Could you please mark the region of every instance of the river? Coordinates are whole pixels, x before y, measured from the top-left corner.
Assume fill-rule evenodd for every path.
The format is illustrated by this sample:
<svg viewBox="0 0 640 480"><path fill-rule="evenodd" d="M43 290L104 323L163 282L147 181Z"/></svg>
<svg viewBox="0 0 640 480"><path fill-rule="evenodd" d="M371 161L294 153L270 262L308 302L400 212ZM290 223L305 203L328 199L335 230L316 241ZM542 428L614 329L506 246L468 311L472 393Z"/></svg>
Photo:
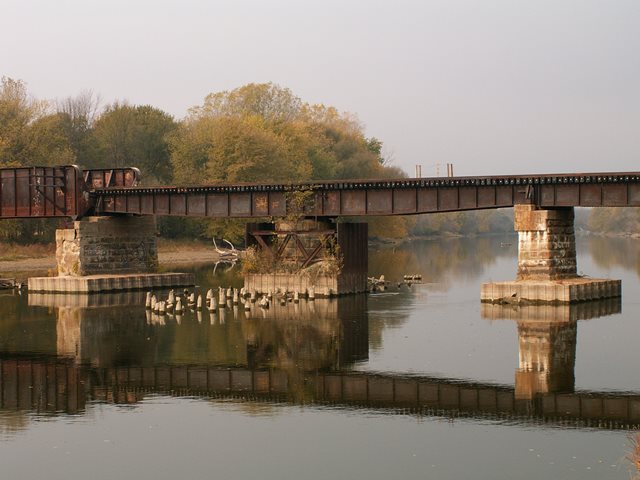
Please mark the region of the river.
<svg viewBox="0 0 640 480"><path fill-rule="evenodd" d="M396 281L406 274L422 274L422 284L393 286L384 292L260 309L229 308L215 315L188 311L184 315L159 317L144 311L144 293L90 296L0 294L0 459L4 478L21 479L119 478L336 479L443 479L482 478L627 479L636 474L632 457L640 413L640 280L640 240L578 237L578 270L592 277L622 279L623 299L568 307L512 307L480 305L480 283L515 278L517 258L517 236L411 241L401 246L378 247L370 250L369 274ZM242 285L237 265L193 266L201 288Z"/></svg>

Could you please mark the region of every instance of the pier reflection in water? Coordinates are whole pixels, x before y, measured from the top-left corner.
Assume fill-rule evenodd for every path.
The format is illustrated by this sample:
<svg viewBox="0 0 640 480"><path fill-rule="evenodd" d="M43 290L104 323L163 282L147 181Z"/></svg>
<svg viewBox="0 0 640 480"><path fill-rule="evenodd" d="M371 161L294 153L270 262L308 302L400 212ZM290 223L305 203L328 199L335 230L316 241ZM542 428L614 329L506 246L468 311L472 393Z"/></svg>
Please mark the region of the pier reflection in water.
<svg viewBox="0 0 640 480"><path fill-rule="evenodd" d="M485 238L419 242L381 248L370 256L370 274L397 281L405 274L421 273L424 283L352 300L278 305L270 310L230 308L212 317L208 311L154 317L143 309L144 294L87 296L0 296L0 453L6 478L39 478L44 469L54 478L106 478L113 475L113 465L128 465L141 478L173 478L188 472L192 478L209 478L212 472L232 478L467 478L630 478L623 458L629 451L629 432L617 430L640 426L637 335L640 289L635 262L624 263L587 238L578 247L580 268L603 277L624 278L623 304L588 304L558 308L482 306L478 300L479 283L512 275L516 262L514 238ZM242 285L238 269L213 274L213 266L190 267L203 289ZM628 258L636 259L640 243L628 239L618 242Z"/></svg>
<svg viewBox="0 0 640 480"><path fill-rule="evenodd" d="M576 346L578 321L602 317L620 313L621 309L620 297L606 300L567 305L533 305L517 306L482 303L481 310L483 318L491 320L507 319L517 322L519 346L519 364L515 378L515 394L517 399L533 399L537 394L552 393L570 393L574 391Z"/></svg>
<svg viewBox="0 0 640 480"><path fill-rule="evenodd" d="M206 398L230 398L262 402L287 402L295 404L337 405L347 408L400 409L418 415L468 416L486 418L508 418L517 422L572 422L576 426L622 428L640 424L640 396L592 392L574 393L574 371L577 329L581 320L620 313L620 300L553 307L482 305L483 318L518 322L519 363L513 388L502 385L411 375L352 372L350 367L367 358L369 333L365 295L261 309L255 305L250 310L226 308L226 321L209 321L209 315L191 311L178 320L168 315L161 324L140 306L144 301L144 293L76 297L34 294L28 298L31 306L46 307L54 312L55 350L43 351L36 358L5 351L0 361L2 409L57 413L79 413L91 402L135 403L152 394ZM34 345L31 352L43 347ZM36 338L27 330L27 337Z"/></svg>

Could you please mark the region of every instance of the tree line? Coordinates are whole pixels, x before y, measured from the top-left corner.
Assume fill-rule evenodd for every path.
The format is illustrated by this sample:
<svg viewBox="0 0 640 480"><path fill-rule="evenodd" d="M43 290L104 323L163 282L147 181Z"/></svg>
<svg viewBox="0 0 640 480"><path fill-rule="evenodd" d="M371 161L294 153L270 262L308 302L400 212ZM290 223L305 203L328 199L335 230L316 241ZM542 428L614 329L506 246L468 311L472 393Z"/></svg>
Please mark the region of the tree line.
<svg viewBox="0 0 640 480"><path fill-rule="evenodd" d="M77 164L84 168L102 168L135 166L141 169L145 185L174 184L189 185L240 182L301 181L358 178L395 178L407 176L402 170L393 166L383 151L383 141L365 135L363 127L354 115L340 112L334 107L305 102L288 89L271 83L251 83L232 90L208 94L202 104L191 108L185 118L178 120L168 113L151 105L133 105L119 100L101 107L100 96L86 90L73 97L52 101L33 98L23 81L3 77L0 86L0 167ZM453 234L472 234L493 231L513 231L510 216L502 212L462 212L418 217L393 217L369 219L371 236L401 238L412 234L429 235L445 232ZM213 236L239 241L244 232L243 221L176 218L159 219L160 233L166 237L209 238ZM48 220L0 221L0 239L25 243L52 241L55 229L61 222Z"/></svg>
<svg viewBox="0 0 640 480"><path fill-rule="evenodd" d="M322 179L359 178L386 178L402 176L401 170L388 164L382 153L382 141L365 136L361 125L355 117L328 106L305 103L288 89L271 83L245 85L234 90L212 93L205 98L203 104L192 108L184 119L177 120L170 114L150 105L132 105L126 102L115 102L100 108L100 97L89 91L58 101L39 100L29 95L24 82L4 77L0 86L0 167L77 164L84 168L137 166L142 172L144 185L171 184L193 185L238 182L302 181ZM161 233L169 237L204 237L216 235L237 240L243 235L242 222L199 219L164 218L160 222ZM21 220L0 224L0 236L6 240L27 242L52 240L56 222Z"/></svg>

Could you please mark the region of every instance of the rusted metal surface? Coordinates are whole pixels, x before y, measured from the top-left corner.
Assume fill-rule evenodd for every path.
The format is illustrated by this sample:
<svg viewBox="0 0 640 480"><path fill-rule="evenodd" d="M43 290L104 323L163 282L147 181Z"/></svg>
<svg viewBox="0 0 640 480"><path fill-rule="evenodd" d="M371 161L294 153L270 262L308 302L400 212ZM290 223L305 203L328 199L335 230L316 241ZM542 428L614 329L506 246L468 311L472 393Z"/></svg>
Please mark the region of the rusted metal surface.
<svg viewBox="0 0 640 480"><path fill-rule="evenodd" d="M139 169L134 167L124 167L126 168L100 169L92 169L84 170L83 174L83 178L88 189L99 189L113 187L133 187L137 186L141 179L141 174Z"/></svg>
<svg viewBox="0 0 640 480"><path fill-rule="evenodd" d="M85 214L89 206L88 202L89 198L86 190L82 172L78 166L63 166L59 167L20 167L0 169L0 218L33 218L62 217L76 218Z"/></svg>
<svg viewBox="0 0 640 480"><path fill-rule="evenodd" d="M314 263L323 259L326 247L331 244L336 235L336 229L298 230L277 230L274 223L251 223L246 226L246 246L258 246L260 250L271 257L272 261L290 260L295 259L300 268L305 268Z"/></svg>
<svg viewBox="0 0 640 480"><path fill-rule="evenodd" d="M293 184L246 184L182 187L136 188L106 188L93 190L91 195L100 200L96 204L96 212L102 214L121 213L190 216L221 218L244 218L279 217L294 213L288 200L293 191L313 191L313 201L305 208L304 215L322 217L390 215L404 215L511 207L516 204L533 204L544 208L568 206L598 207L605 206L640 206L640 172L617 173L433 178L415 179L334 181Z"/></svg>
<svg viewBox="0 0 640 480"><path fill-rule="evenodd" d="M140 171L136 168L98 169L82 170L76 165L49 167L17 167L0 169L0 218L79 218L92 211L94 198L88 193L93 190L110 187L128 188L137 186L140 178Z"/></svg>
<svg viewBox="0 0 640 480"><path fill-rule="evenodd" d="M95 169L83 171L74 165L55 167L21 167L0 169L0 218L79 217L88 214L106 215L113 214L162 215L220 218L250 218L283 217L292 213L318 217L404 215L511 207L517 204L533 204L542 208L563 207L640 206L640 172L474 177L429 178L384 180L347 180L290 184L241 184L186 187L161 187L149 188L139 186L140 172L135 168ZM303 212L294 211L292 193L301 191L313 192Z"/></svg>

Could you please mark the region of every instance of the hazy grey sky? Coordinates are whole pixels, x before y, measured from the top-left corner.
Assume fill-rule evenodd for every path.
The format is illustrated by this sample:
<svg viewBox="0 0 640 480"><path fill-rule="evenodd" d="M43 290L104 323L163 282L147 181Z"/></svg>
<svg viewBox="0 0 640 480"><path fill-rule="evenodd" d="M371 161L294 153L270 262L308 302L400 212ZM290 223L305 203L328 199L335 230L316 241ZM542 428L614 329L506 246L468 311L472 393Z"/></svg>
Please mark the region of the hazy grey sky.
<svg viewBox="0 0 640 480"><path fill-rule="evenodd" d="M423 174L434 174L436 164L454 163L456 175L582 171L640 170L640 0L454 0L394 1L194 0L0 0L0 74L26 81L30 92L38 98L65 98L88 88L100 94L105 104L119 98L135 104L151 104L182 119L189 107L201 103L207 93L236 88L250 82L273 82L289 88L305 101L324 103L358 115L368 135L380 138L398 165L413 175L415 164L423 164Z"/></svg>

